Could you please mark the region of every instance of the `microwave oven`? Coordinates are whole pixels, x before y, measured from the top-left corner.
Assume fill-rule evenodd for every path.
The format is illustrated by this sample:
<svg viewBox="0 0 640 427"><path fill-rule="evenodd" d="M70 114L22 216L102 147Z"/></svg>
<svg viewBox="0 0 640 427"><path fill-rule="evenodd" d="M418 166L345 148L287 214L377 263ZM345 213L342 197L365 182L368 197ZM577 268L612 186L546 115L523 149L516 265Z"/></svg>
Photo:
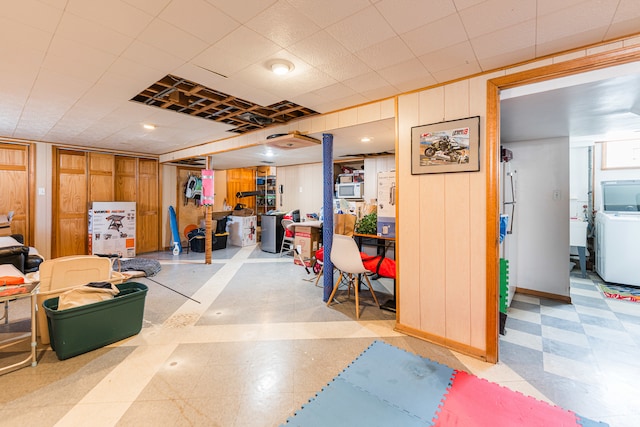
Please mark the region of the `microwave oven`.
<svg viewBox="0 0 640 427"><path fill-rule="evenodd" d="M364 182L352 182L350 183L339 183L335 185L335 194L336 198L357 199L362 199L364 195Z"/></svg>

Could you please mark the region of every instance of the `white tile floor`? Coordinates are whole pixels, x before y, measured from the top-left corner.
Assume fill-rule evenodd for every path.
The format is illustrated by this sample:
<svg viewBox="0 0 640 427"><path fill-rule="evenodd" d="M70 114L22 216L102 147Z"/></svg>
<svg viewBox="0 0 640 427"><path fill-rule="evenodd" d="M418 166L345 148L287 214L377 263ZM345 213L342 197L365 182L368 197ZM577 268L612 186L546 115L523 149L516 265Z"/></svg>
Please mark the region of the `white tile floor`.
<svg viewBox="0 0 640 427"><path fill-rule="evenodd" d="M571 410L592 419L609 422L612 427L627 427L635 424L638 400L635 388L640 376L601 362L602 352L617 349L616 361L635 353L633 368L640 368L637 349L640 342L637 312L617 300L567 306L519 294L507 322L507 334L501 341L501 361L494 366L393 331L394 314L374 307L364 294L360 321L355 321L354 304L343 296L329 308L322 301L322 289L309 282L303 268L293 265L291 258L265 253L254 247L231 247L215 252L212 265L202 264L203 254L193 253L173 257L170 252L146 255L160 259L163 270L151 280L139 279L148 286L142 332L134 338L60 362L50 348L38 348L39 365L0 376L0 425L76 426L80 425L105 426L173 425L268 426L280 425L377 338L394 345ZM606 308L611 308L626 331L617 333L592 319L613 320ZM576 299L596 300L599 296L588 287L589 281L580 281ZM374 283L382 304L388 297L380 284ZM25 321L18 321L14 327L25 327ZM0 357L12 358L12 353L0 353Z"/></svg>

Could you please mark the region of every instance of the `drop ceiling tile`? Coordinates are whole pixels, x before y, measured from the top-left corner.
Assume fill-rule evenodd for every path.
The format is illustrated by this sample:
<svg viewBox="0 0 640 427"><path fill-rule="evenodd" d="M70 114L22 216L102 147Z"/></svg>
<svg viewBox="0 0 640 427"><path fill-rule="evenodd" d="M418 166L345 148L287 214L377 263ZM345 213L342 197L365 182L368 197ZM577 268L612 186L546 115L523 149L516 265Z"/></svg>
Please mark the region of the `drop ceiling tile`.
<svg viewBox="0 0 640 427"><path fill-rule="evenodd" d="M341 0L322 0L322 7L318 7L318 0L286 0L292 5L297 8L316 23L320 28L325 28L344 19L369 6L370 2L367 0L351 0L347 1Z"/></svg>
<svg viewBox="0 0 640 427"><path fill-rule="evenodd" d="M204 68L210 72L219 74L226 77L233 75L251 64L249 60L242 58L233 52L214 45L209 47L191 60L191 63L197 66Z"/></svg>
<svg viewBox="0 0 640 427"><path fill-rule="evenodd" d="M621 0L616 10L611 26L607 32L605 38L610 39L620 37L629 34L636 33L640 27L640 2L636 0Z"/></svg>
<svg viewBox="0 0 640 427"><path fill-rule="evenodd" d="M67 13L63 17L56 32L56 39L61 38L79 42L80 43L116 55L121 54L132 41L132 38L110 29L72 14Z"/></svg>
<svg viewBox="0 0 640 427"><path fill-rule="evenodd" d="M371 68L367 66L364 62L354 55L346 55L336 59L329 63L318 65L316 68L337 80L345 80L371 71Z"/></svg>
<svg viewBox="0 0 640 427"><path fill-rule="evenodd" d="M467 8L471 7L479 3L486 1L487 0L453 0L455 4L457 10L460 11Z"/></svg>
<svg viewBox="0 0 640 427"><path fill-rule="evenodd" d="M476 60L473 48L469 42L463 42L451 47L427 54L420 57L419 60L430 73L432 73L448 69L473 62Z"/></svg>
<svg viewBox="0 0 640 427"><path fill-rule="evenodd" d="M366 97L360 94L355 94L350 96L325 103L317 106L315 110L322 113L327 113L339 111L353 106L365 103L370 101ZM339 122L338 126L341 126L343 123Z"/></svg>
<svg viewBox="0 0 640 427"><path fill-rule="evenodd" d="M543 16L558 11L565 8L573 6L585 1L583 0L537 0L537 16Z"/></svg>
<svg viewBox="0 0 640 427"><path fill-rule="evenodd" d="M138 38L139 40L182 59L186 61L189 60L204 50L208 46L205 42L181 29L160 20L153 20Z"/></svg>
<svg viewBox="0 0 640 427"><path fill-rule="evenodd" d="M332 100L339 99L356 94L356 91L342 83L335 83L335 84L323 87L312 92L325 100Z"/></svg>
<svg viewBox="0 0 640 427"><path fill-rule="evenodd" d="M383 0L375 4L376 8L381 12L387 21L396 32L400 34L410 31L426 24L443 18L456 12L456 8L453 0L431 0L427 1L421 0Z"/></svg>
<svg viewBox="0 0 640 427"><path fill-rule="evenodd" d="M348 87L352 89L357 93L361 93L375 89L389 86L389 82L382 77L378 72L372 71L367 73L344 81L343 83Z"/></svg>
<svg viewBox="0 0 640 427"><path fill-rule="evenodd" d="M532 19L512 26L494 31L471 39L471 45L478 60L482 63L482 60L486 58L495 57L514 51L518 51L522 49L535 47L536 29L536 21ZM535 54L534 49L529 52ZM508 65L511 63L501 64L502 65Z"/></svg>
<svg viewBox="0 0 640 427"><path fill-rule="evenodd" d="M311 20L284 0L281 0L246 23L246 26L252 29L282 47L286 47L304 39L321 30L312 20Z"/></svg>
<svg viewBox="0 0 640 427"><path fill-rule="evenodd" d="M219 48L235 54L241 58L251 62L257 62L268 57L282 48L278 45L252 30L244 26L238 28L214 45Z"/></svg>
<svg viewBox="0 0 640 427"><path fill-rule="evenodd" d="M435 78L436 82L441 83L447 82L471 75L476 74L482 71L477 61L473 61L473 62L462 64L453 68L448 69L432 73L433 77Z"/></svg>
<svg viewBox="0 0 640 427"><path fill-rule="evenodd" d="M98 80L105 70L115 61L116 57L112 54L69 40L55 37L42 66L47 69L56 71L62 74L66 74L74 78L93 83ZM73 64L72 68L68 64Z"/></svg>
<svg viewBox="0 0 640 427"><path fill-rule="evenodd" d="M593 34L596 29L601 35L595 41L592 37L590 42L602 40L608 26L613 17L613 13L615 9L611 4L617 4L618 0L606 0L602 1L589 1L578 4L538 18L537 33L537 40L539 44L544 44L567 37L573 38L573 35L578 35L577 39L585 39L579 34L588 32Z"/></svg>
<svg viewBox="0 0 640 427"><path fill-rule="evenodd" d="M124 0L124 2L141 10L151 15L156 16L173 0Z"/></svg>
<svg viewBox="0 0 640 427"><path fill-rule="evenodd" d="M147 44L140 41L134 41L126 50L122 55L122 57L158 70L162 73L167 74L177 67L183 64L185 61L180 58Z"/></svg>
<svg viewBox="0 0 640 427"><path fill-rule="evenodd" d="M0 38L3 42L0 45L0 52L3 58L15 58L12 65L22 63L21 52L28 51L29 56L33 55L37 50L37 55L43 57L53 36L53 33L33 27L26 26L16 21L0 17ZM2 61L0 67L8 65L8 61Z"/></svg>
<svg viewBox="0 0 640 427"><path fill-rule="evenodd" d="M359 51L355 53L359 58L373 70L378 70L410 59L414 57L412 52L402 40L400 37L393 37Z"/></svg>
<svg viewBox="0 0 640 427"><path fill-rule="evenodd" d="M63 12L61 9L40 2L35 0L22 0L20 1L13 1L3 2L2 9L3 16L11 16L12 20L28 27L35 28L52 33L55 31Z"/></svg>
<svg viewBox="0 0 640 427"><path fill-rule="evenodd" d="M417 28L401 35L402 39L412 51L416 57L451 46L467 40L466 32L458 15L453 14L442 19ZM425 37L426 34L447 34L447 37Z"/></svg>
<svg viewBox="0 0 640 427"><path fill-rule="evenodd" d="M327 27L326 31L330 34L351 52L357 51L395 36L396 34L375 7L370 6L352 15L337 23Z"/></svg>
<svg viewBox="0 0 640 427"><path fill-rule="evenodd" d="M605 26L600 28L596 28L592 30L583 32L579 34L574 34L563 37L559 37L544 43L538 42L536 46L536 56L540 56L549 55L558 52L571 49L576 46L584 46L598 42L603 39L603 35L607 29Z"/></svg>
<svg viewBox="0 0 640 427"><path fill-rule="evenodd" d="M529 0L511 0L506 2L503 0L489 0L482 3L459 12L466 31L470 39L485 34L523 22L536 18L536 3Z"/></svg>
<svg viewBox="0 0 640 427"><path fill-rule="evenodd" d="M191 34L208 43L214 43L233 31L239 26L239 23L227 15L204 0L182 0L178 1L173 1L160 13L159 18L174 25L184 31Z"/></svg>
<svg viewBox="0 0 640 427"><path fill-rule="evenodd" d="M206 0L211 4L240 23L245 23L257 15L277 2L277 0L248 0L238 1L216 0Z"/></svg>
<svg viewBox="0 0 640 427"><path fill-rule="evenodd" d="M532 45L519 49L513 50L509 52L505 52L491 57L479 59L477 60L483 71L491 70L503 67L507 65L515 64L526 61L535 56L536 47Z"/></svg>
<svg viewBox="0 0 640 427"><path fill-rule="evenodd" d="M288 50L298 57L310 64L316 66L333 62L343 56L351 54L350 52L328 33L324 31L321 31L289 47Z"/></svg>
<svg viewBox="0 0 640 427"><path fill-rule="evenodd" d="M394 65L378 71L378 72L386 81L395 86L398 87L409 81L414 81L417 79L425 79L431 77L428 71L425 67L417 58L413 58L413 59Z"/></svg>
<svg viewBox="0 0 640 427"><path fill-rule="evenodd" d="M394 96L398 93L398 89L394 86L387 84L386 86L375 88L361 92L360 94L366 98L370 101L374 101Z"/></svg>
<svg viewBox="0 0 640 427"><path fill-rule="evenodd" d="M96 22L130 37L137 37L147 26L152 21L153 16L143 11L120 0L111 0L107 1L97 0L69 0L65 13L72 13L91 21Z"/></svg>

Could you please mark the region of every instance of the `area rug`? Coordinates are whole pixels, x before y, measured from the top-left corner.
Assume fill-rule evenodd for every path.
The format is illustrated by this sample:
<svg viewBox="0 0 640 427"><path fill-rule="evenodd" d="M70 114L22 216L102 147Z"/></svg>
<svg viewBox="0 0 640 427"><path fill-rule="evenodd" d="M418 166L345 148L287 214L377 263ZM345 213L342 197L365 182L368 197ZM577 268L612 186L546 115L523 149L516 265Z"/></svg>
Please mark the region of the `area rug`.
<svg viewBox="0 0 640 427"><path fill-rule="evenodd" d="M610 284L598 284L598 285L605 296L609 298L628 301L635 302L640 302L640 288L631 286L624 285Z"/></svg>
<svg viewBox="0 0 640 427"><path fill-rule="evenodd" d="M536 427L562 426L606 427L607 424L590 420L571 412L510 390L499 385L408 352L380 341L374 341L365 351L294 415L286 420L286 426L322 427L329 426L406 426L511 427L515 426Z"/></svg>

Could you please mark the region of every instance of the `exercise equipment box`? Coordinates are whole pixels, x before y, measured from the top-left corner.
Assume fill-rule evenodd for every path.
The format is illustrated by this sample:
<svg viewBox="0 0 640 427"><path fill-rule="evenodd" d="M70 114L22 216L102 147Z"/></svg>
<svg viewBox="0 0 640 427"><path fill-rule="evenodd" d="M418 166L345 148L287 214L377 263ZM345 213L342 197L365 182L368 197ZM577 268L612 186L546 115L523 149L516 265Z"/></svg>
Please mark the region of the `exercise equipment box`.
<svg viewBox="0 0 640 427"><path fill-rule="evenodd" d="M50 337L50 343L60 361L116 342L139 333L142 327L145 299L148 288L144 284L133 282L127 282L115 285L121 291L111 299L64 310L58 311L58 297L48 299L43 302L43 307L46 313Z"/></svg>

